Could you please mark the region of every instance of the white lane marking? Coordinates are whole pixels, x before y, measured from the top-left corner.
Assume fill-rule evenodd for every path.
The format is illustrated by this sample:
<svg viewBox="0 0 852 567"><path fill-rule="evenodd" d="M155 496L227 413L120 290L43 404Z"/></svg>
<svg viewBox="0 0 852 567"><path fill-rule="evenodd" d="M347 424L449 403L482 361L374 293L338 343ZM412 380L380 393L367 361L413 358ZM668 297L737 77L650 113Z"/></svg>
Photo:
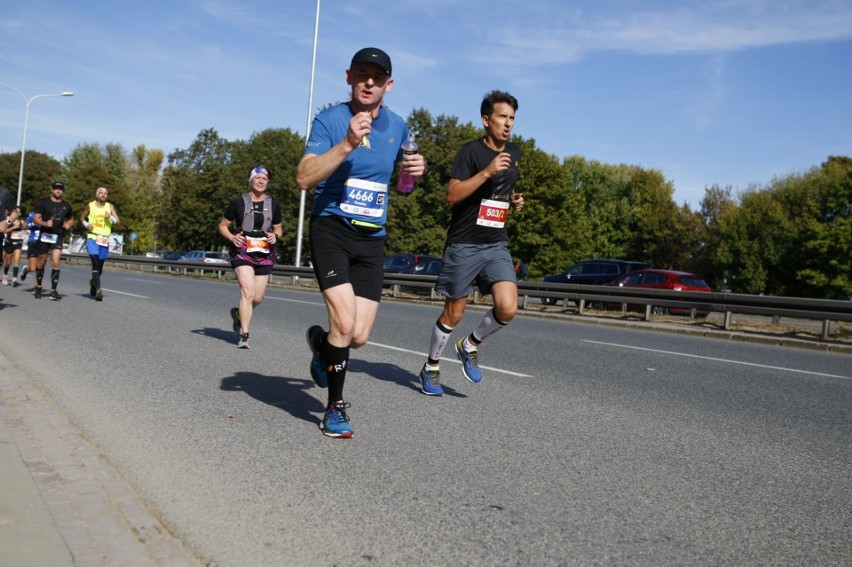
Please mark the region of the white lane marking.
<svg viewBox="0 0 852 567"><path fill-rule="evenodd" d="M368 344L392 350L418 355L427 358L428 354L398 347L374 342L368 342ZM533 377L532 375L523 374L510 371L503 369L480 365L481 370L482 369L524 378ZM449 358L442 358L441 362L451 362L460 364L460 361Z"/></svg>
<svg viewBox="0 0 852 567"><path fill-rule="evenodd" d="M325 306L325 302L307 301L297 300L286 298L274 297L270 296L266 296L265 299L276 300L298 303L313 305L320 305Z"/></svg>
<svg viewBox="0 0 852 567"><path fill-rule="evenodd" d="M750 366L768 369L805 374L824 377L852 380L852 377L837 375L790 368L759 364L733 360L696 355L684 353L639 347L614 343L588 340L581 340L583 342L636 350L686 357Z"/></svg>
<svg viewBox="0 0 852 567"><path fill-rule="evenodd" d="M111 289L106 288L102 288L102 291L133 297L145 299L149 299L149 297L125 292L123 292Z"/></svg>
<svg viewBox="0 0 852 567"><path fill-rule="evenodd" d="M143 283L156 284L158 285L162 283L162 282L154 280L136 278L128 277L127 280L132 281L142 282Z"/></svg>

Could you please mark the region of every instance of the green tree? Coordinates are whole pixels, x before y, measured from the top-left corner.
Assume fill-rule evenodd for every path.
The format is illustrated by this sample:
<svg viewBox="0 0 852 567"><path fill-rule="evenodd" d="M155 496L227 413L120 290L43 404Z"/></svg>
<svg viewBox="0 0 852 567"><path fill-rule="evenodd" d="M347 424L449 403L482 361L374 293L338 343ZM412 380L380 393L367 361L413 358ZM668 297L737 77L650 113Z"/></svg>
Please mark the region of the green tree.
<svg viewBox="0 0 852 567"><path fill-rule="evenodd" d="M217 228L224 206L232 196L236 178L229 168L234 144L220 137L215 129L210 128L200 132L188 149L176 151L169 155L169 164L163 174L163 204L158 215L161 239L165 245L171 248L187 250L194 249L210 250L223 248L223 242Z"/></svg>
<svg viewBox="0 0 852 567"><path fill-rule="evenodd" d="M722 217L720 225L721 241L717 254L717 260L732 290L743 293L763 293L775 295L783 294L783 283L772 275L781 272L780 267L792 244L791 234L794 228L784 209L768 190L754 187L742 194L740 205L736 211Z"/></svg>
<svg viewBox="0 0 852 567"><path fill-rule="evenodd" d="M794 175L775 181L771 189L774 197L785 210L794 228L791 235L792 242L783 261L774 277L780 280L783 285L781 292L785 295L847 299L852 295L852 270L850 256L852 252L852 222L849 211L852 198L852 162L849 158L831 157L819 167L804 174Z"/></svg>
<svg viewBox="0 0 852 567"><path fill-rule="evenodd" d="M133 244L134 249L142 251L162 248L158 223L158 214L161 205L162 191L160 180L160 173L165 159L163 151L159 149L149 149L140 144L132 150L125 160L124 181L130 201L121 207L116 203L122 222L121 228L125 234L136 233L138 238Z"/></svg>
<svg viewBox="0 0 852 567"><path fill-rule="evenodd" d="M702 225L697 229L700 236L700 240L698 256L691 269L702 275L713 289L727 289L729 285L726 279L726 275L717 260L719 251L722 241L721 225L725 216L736 212L737 205L733 197L733 191L731 187L722 188L716 185L705 188L705 195L700 203L700 214L702 218Z"/></svg>
<svg viewBox="0 0 852 567"><path fill-rule="evenodd" d="M534 278L563 269L591 251L587 237L590 225L589 219L585 212L585 203L582 195L572 182L569 169L561 165L556 157L536 148L534 140L525 141L516 140L523 150L520 165L520 177L515 190L524 194L525 208L519 213L510 213L509 220L510 248L514 256L523 260L529 268L529 277Z"/></svg>
<svg viewBox="0 0 852 567"><path fill-rule="evenodd" d="M51 183L58 180L63 180L65 172L63 164L47 154L32 150L28 150L25 157L24 172L21 194L21 204L23 211L27 212L31 211L36 201L49 196ZM17 199L17 190L19 178L21 154L20 151L13 153L0 153L0 186L5 186Z"/></svg>
<svg viewBox="0 0 852 567"><path fill-rule="evenodd" d="M633 223L631 227L631 241L628 248L628 254L632 258L648 261L658 267L675 268L678 254L677 249L685 244L677 241L675 230L679 210L673 200L673 185L665 179L662 173L656 170L647 170L636 167L633 171L629 183L629 197L633 210Z"/></svg>
<svg viewBox="0 0 852 567"><path fill-rule="evenodd" d="M583 208L574 212L575 218L584 215L589 224L585 229L583 246L577 250L570 263L589 258L623 258L627 256L631 234L630 227L633 221L633 212L628 196L629 182L632 170L624 166L613 166L587 160L579 156L572 156L563 160L563 166L569 176L571 185L582 198Z"/></svg>

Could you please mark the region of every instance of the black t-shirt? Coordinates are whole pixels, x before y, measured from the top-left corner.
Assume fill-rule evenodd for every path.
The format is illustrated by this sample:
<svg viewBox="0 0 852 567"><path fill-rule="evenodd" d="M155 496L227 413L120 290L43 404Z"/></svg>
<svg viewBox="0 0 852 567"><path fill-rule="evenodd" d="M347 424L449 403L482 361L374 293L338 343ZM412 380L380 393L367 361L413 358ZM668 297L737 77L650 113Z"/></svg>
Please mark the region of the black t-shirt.
<svg viewBox="0 0 852 567"><path fill-rule="evenodd" d="M229 204L223 216L230 221L236 221L237 227L237 232L242 231L242 224L245 211L245 203L242 195ZM248 233L247 236L258 237L264 236L261 230L263 225L264 217L264 213L263 209L265 200L257 202L252 201L252 207L254 214L254 219L253 230ZM276 200L272 199L272 225L282 224L282 214L280 206Z"/></svg>
<svg viewBox="0 0 852 567"><path fill-rule="evenodd" d="M41 227L41 233L56 234L61 236L65 234L63 223L73 216L71 205L66 201L62 200L58 202L53 201L50 197L38 201L35 211L36 214L40 214L43 222L53 219L53 227Z"/></svg>
<svg viewBox="0 0 852 567"><path fill-rule="evenodd" d="M507 143L503 151L510 154L513 163L510 167L487 180L470 196L453 206L450 226L448 231L447 244L467 243L476 244L484 244L507 241L508 237L506 223L511 196L519 176L518 163L521 156L521 149L515 144ZM470 178L486 168L500 152L493 150L480 138L467 143L458 151L449 177L464 181Z"/></svg>

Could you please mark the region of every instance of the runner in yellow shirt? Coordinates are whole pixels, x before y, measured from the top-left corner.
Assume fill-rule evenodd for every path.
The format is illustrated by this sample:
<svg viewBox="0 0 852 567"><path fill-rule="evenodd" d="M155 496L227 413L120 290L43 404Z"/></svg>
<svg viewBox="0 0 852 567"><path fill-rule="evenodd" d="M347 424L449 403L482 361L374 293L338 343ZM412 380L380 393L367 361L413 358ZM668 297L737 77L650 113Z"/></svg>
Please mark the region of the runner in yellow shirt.
<svg viewBox="0 0 852 567"><path fill-rule="evenodd" d="M107 201L108 191L105 187L99 187L96 191L95 200L89 203L81 216L82 223L88 232L86 246L92 265L92 277L90 281L90 294L97 301L103 301L103 294L101 290L100 281L105 260L109 252L109 238L115 225L119 224L119 218L115 207Z"/></svg>

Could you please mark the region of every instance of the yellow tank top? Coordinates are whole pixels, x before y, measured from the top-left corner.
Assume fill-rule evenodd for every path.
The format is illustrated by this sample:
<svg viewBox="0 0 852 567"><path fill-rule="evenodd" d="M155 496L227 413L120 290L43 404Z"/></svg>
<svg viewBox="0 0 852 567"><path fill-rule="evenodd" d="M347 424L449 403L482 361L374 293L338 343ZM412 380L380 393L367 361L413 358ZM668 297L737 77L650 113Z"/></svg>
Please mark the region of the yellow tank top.
<svg viewBox="0 0 852 567"><path fill-rule="evenodd" d="M93 201L88 204L89 212L87 219L89 223L92 227L88 234L92 237L101 236L109 236L112 231L112 223L110 220L110 212L113 210L111 204L107 202L102 206L98 205L97 201Z"/></svg>

